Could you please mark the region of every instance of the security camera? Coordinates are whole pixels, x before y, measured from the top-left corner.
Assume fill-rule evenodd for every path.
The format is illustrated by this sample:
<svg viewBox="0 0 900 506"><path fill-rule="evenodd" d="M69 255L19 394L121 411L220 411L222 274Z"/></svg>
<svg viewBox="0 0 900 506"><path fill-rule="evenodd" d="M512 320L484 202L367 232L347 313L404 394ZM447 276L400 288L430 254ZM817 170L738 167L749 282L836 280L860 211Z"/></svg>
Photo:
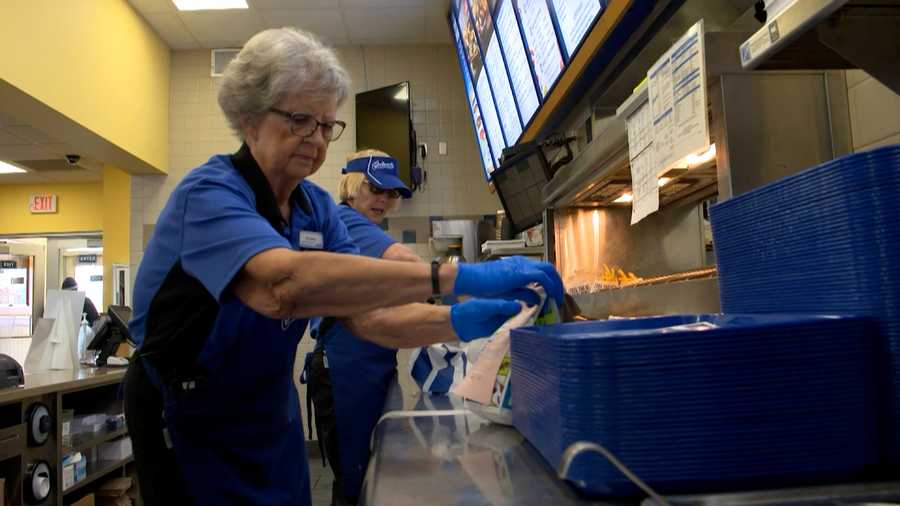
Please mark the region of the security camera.
<svg viewBox="0 0 900 506"><path fill-rule="evenodd" d="M80 160L80 155L74 154L67 154L66 153L65 158L69 166L75 166Z"/></svg>

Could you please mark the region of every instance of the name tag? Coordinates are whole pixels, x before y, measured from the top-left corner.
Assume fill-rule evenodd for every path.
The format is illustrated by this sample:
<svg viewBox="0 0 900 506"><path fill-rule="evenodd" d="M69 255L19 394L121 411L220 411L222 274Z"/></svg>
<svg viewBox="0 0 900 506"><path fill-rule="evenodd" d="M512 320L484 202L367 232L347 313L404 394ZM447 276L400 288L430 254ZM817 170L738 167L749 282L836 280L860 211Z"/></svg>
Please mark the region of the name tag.
<svg viewBox="0 0 900 506"><path fill-rule="evenodd" d="M299 244L301 248L308 249L323 249L324 245L324 242L322 233L313 231L304 231L299 232Z"/></svg>

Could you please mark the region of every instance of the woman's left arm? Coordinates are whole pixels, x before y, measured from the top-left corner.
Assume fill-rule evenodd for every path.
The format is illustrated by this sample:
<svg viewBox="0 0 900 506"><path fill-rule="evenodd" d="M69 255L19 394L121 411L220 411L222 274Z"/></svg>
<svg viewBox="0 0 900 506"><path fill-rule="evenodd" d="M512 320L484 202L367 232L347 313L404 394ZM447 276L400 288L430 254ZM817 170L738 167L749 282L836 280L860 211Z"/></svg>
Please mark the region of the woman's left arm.
<svg viewBox="0 0 900 506"><path fill-rule="evenodd" d="M519 313L523 307L519 302L499 299L471 299L451 306L436 306L425 304L412 304L396 307L379 309L345 319L344 323L357 336L388 348L408 348L459 340L467 342L478 338L490 336L509 318Z"/></svg>

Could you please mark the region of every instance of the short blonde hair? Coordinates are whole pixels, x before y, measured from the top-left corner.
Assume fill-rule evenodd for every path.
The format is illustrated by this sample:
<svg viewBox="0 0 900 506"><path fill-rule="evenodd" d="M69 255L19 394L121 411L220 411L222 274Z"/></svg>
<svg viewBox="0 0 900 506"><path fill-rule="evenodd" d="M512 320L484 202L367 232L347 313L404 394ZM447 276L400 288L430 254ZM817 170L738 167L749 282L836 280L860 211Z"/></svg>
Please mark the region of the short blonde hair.
<svg viewBox="0 0 900 506"><path fill-rule="evenodd" d="M360 172L351 172L342 175L339 185L339 197L342 202L348 202L354 199L360 192L363 185L367 180L364 173ZM374 149L364 149L347 155L347 163L356 159L372 157L390 157L390 155L382 151ZM388 211L396 210L399 205L399 199L394 199L391 206Z"/></svg>

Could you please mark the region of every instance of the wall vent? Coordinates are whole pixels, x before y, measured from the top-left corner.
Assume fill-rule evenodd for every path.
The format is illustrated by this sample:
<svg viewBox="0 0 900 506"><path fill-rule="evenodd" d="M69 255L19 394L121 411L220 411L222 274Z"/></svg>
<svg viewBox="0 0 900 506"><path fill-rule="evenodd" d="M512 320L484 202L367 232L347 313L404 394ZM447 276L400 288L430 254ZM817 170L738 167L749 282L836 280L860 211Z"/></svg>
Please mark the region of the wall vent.
<svg viewBox="0 0 900 506"><path fill-rule="evenodd" d="M240 49L229 48L227 49L212 49L211 54L211 76L214 77L222 76L227 65L238 53Z"/></svg>

